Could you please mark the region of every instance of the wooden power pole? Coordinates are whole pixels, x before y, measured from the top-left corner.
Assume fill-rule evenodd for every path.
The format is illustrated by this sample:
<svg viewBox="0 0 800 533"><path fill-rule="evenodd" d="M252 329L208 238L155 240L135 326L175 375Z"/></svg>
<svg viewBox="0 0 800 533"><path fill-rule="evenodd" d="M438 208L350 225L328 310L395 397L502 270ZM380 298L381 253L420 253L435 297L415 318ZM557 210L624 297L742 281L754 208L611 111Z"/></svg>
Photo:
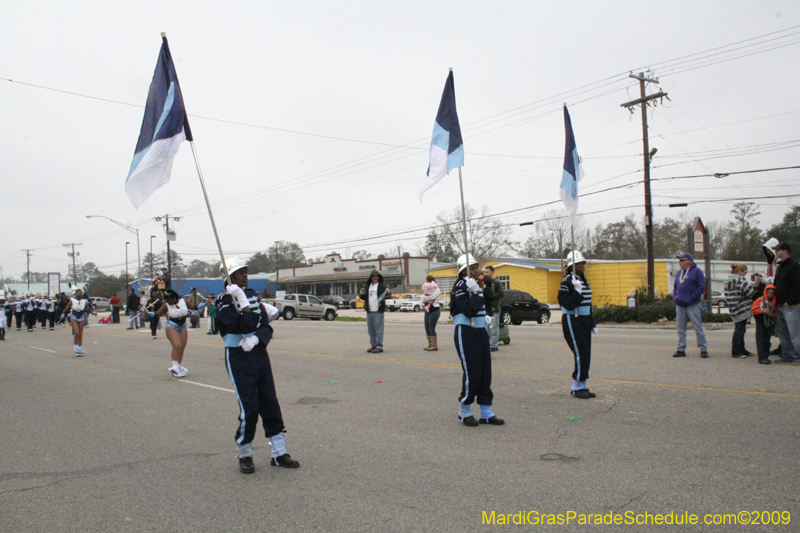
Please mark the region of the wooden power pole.
<svg viewBox="0 0 800 533"><path fill-rule="evenodd" d="M645 220L647 256L647 273L648 295L654 296L655 279L654 274L654 245L652 204L650 184L650 162L656 150L650 151L649 144L647 117L647 110L648 102L666 97L667 93L661 91L650 95L645 94L645 82L657 84L659 79L645 77L644 72L637 75L630 74L630 78L639 80L640 92L640 98L620 105L629 109L632 113L635 106L641 105L642 109L643 148L644 168L645 214Z"/></svg>

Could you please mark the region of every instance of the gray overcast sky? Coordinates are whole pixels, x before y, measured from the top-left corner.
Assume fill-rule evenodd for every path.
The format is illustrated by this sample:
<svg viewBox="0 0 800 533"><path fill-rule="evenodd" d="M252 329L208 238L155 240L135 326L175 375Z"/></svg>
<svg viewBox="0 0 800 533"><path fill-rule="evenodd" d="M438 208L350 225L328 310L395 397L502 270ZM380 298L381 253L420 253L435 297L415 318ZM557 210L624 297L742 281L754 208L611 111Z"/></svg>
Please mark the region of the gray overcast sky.
<svg viewBox="0 0 800 533"><path fill-rule="evenodd" d="M800 105L797 101L800 3L793 1L652 1L565 2L505 1L304 2L246 1L4 2L0 24L0 151L2 155L3 233L0 260L4 275L20 277L25 270L25 249L32 249L31 270L68 272L65 243L79 242L82 262L92 261L108 274L124 271L125 241L131 241L131 269L136 262L135 237L103 219L85 219L85 214L105 215L140 229L142 253L165 248L164 232L152 218L167 213L180 216L174 248L186 259L218 260L189 144L184 142L175 161L171 180L137 211L123 193L163 32L167 34L181 84L199 158L226 253L247 256L280 240L299 242L309 257L364 248L377 254L398 245L412 252L438 213L459 204L457 172L451 173L418 201L417 192L426 170L430 135L449 66L454 68L457 103L465 145L465 201L497 213L557 201L565 141L561 105L567 102L586 171L580 195L627 183L633 186L581 198L580 211L589 225L615 221L630 213L643 217L641 114L630 115L620 104L638 97L637 83L626 74L652 68L661 88L672 100L649 111L651 146L659 148L651 177L656 178L800 165ZM668 202L800 194L800 173L789 171L653 182L655 217L678 217L685 211L707 220L727 220L732 201L693 204L687 209L667 209ZM779 222L796 197L760 201L762 228ZM508 224L535 220L558 203L501 216ZM359 239L413 229L418 231L364 242ZM515 229L515 239L526 240L531 227Z"/></svg>

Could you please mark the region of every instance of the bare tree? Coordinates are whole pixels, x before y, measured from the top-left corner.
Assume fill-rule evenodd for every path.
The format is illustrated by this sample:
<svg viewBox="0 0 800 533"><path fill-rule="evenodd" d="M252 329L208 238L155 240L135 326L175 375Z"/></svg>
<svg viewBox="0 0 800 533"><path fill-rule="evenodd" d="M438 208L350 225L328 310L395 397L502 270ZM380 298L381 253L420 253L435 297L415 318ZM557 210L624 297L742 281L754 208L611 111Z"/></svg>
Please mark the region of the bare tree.
<svg viewBox="0 0 800 533"><path fill-rule="evenodd" d="M533 258L556 258L563 257L572 246L572 232L569 226L569 219L563 210L551 210L544 213L541 219L534 222L533 233L521 247L520 252L524 257ZM575 249L586 251L590 245L589 233L583 224L583 217L577 216L574 223Z"/></svg>
<svg viewBox="0 0 800 533"><path fill-rule="evenodd" d="M467 204L465 210L467 226L467 237L469 244L469 253L478 259L483 259L512 254L517 243L510 240L511 228L500 220L488 216L488 207L484 205L480 211ZM464 254L464 240L461 208L459 206L450 211L445 211L436 216L437 225L430 232L428 237L429 241L433 240L445 250L449 248L457 255Z"/></svg>

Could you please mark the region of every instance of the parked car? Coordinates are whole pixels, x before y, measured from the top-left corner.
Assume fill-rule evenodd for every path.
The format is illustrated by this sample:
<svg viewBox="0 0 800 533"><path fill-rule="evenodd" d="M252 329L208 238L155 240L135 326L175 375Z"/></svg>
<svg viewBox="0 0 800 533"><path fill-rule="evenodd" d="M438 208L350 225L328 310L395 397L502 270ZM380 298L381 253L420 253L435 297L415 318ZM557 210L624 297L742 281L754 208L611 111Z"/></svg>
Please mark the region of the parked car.
<svg viewBox="0 0 800 533"><path fill-rule="evenodd" d="M98 297L90 297L89 299L95 311L101 311L103 310L110 311L110 304L108 298Z"/></svg>
<svg viewBox="0 0 800 533"><path fill-rule="evenodd" d="M335 306L338 309L347 309L351 308L351 302L350 302L339 295L330 295L322 297L322 301L323 303Z"/></svg>
<svg viewBox="0 0 800 533"><path fill-rule="evenodd" d="M510 324L519 325L524 321L536 321L541 324L549 323L551 312L548 305L539 301L528 293L523 291L506 289L500 303L500 319L503 324Z"/></svg>
<svg viewBox="0 0 800 533"><path fill-rule="evenodd" d="M727 308L727 301L725 296L723 292L719 291L711 290L711 306L717 306L721 308Z"/></svg>
<svg viewBox="0 0 800 533"><path fill-rule="evenodd" d="M421 295L412 295L412 297L407 299L402 299L401 304L400 311L406 311L418 312L424 309L424 303Z"/></svg>
<svg viewBox="0 0 800 533"><path fill-rule="evenodd" d="M291 320L295 317L306 318L317 320L323 318L328 321L332 321L337 317L336 308L331 305L323 303L320 299L312 295L294 294L290 294L281 299L268 300L270 304L278 308L280 315L286 320Z"/></svg>

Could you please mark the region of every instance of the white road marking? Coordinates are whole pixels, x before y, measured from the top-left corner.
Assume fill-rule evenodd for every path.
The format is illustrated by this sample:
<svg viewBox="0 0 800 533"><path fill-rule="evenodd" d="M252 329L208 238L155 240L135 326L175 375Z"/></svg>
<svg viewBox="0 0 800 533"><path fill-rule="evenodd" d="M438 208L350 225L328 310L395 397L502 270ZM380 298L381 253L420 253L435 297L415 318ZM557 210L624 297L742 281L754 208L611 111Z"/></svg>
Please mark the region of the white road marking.
<svg viewBox="0 0 800 533"><path fill-rule="evenodd" d="M227 392L234 393L234 390L215 386L198 382L182 379L179 381L186 383L218 390Z"/></svg>
<svg viewBox="0 0 800 533"><path fill-rule="evenodd" d="M29 346L29 348L46 352L54 354L58 353L55 351L46 349L32 346Z"/></svg>

